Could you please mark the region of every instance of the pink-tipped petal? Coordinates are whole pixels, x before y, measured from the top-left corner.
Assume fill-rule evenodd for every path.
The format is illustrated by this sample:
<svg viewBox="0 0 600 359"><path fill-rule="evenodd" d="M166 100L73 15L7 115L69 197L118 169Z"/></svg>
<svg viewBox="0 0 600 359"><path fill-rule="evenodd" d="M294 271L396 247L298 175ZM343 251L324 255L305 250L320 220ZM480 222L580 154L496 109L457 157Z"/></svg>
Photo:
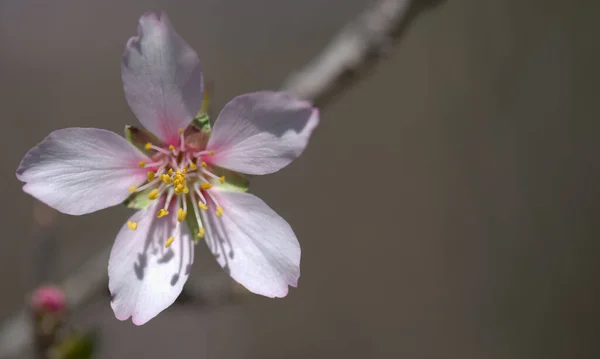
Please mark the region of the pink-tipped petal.
<svg viewBox="0 0 600 359"><path fill-rule="evenodd" d="M207 231L206 241L211 251L221 266L238 282L254 293L269 297L285 297L288 292L288 286L297 286L300 270L301 249L293 230L287 222L259 198L249 193L215 190L213 192L223 209L222 217L218 217L212 210L205 215Z"/></svg>
<svg viewBox="0 0 600 359"><path fill-rule="evenodd" d="M134 325L143 325L173 303L181 292L190 272L193 261L193 246L192 237L188 228L184 223L180 224L179 234L177 235L176 226L177 222L174 214L158 219L155 215L157 207L155 203L141 213L135 213L129 221L137 221L137 230L131 230L126 223L120 231L112 248L108 265L109 287L112 297L111 306L117 319L124 320L131 318ZM165 241L174 234L175 239L169 247L165 248Z"/></svg>
<svg viewBox="0 0 600 359"><path fill-rule="evenodd" d="M127 102L135 115L145 128L154 133L159 139L168 144L176 144L179 138L178 130L186 128L200 109L203 97L203 78L198 57L194 50L176 33L165 14L147 13L139 19L138 33L127 42L121 65L122 78Z"/></svg>
<svg viewBox="0 0 600 359"><path fill-rule="evenodd" d="M73 215L81 215L116 205L124 201L130 194L127 189L133 185L137 185L145 181L147 175L145 171L137 166L140 161L148 161L147 157L122 137L110 131L91 128L68 128L53 132L40 143L26 153L16 172L18 179L24 182L23 190L43 202L61 212Z"/></svg>
<svg viewBox="0 0 600 359"><path fill-rule="evenodd" d="M227 104L219 115L206 148L215 152L211 160L215 165L239 172L254 175L261 175L275 172L284 167L301 155L307 144L311 134L319 121L319 113L310 103L296 98L290 94L279 92L258 92L238 96Z"/></svg>

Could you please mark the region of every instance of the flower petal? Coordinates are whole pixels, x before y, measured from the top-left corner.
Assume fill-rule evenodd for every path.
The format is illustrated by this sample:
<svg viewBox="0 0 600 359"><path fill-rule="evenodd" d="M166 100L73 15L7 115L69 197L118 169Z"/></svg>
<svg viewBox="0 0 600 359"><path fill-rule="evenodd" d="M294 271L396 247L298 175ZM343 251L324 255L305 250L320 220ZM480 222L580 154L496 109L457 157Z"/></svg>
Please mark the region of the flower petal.
<svg viewBox="0 0 600 359"><path fill-rule="evenodd" d="M203 78L198 57L194 50L176 33L165 14L147 13L139 19L138 35L130 38L126 46L121 65L122 79L128 104L142 125L167 144L176 144L179 140L178 130L187 127L201 107L203 96Z"/></svg>
<svg viewBox="0 0 600 359"><path fill-rule="evenodd" d="M310 135L319 122L319 115L318 110L312 107L308 102L298 99L287 93L275 92L258 92L238 96L229 102L218 116L210 139L206 147L215 153L211 160L215 165L239 172L254 175L261 175L275 172L284 167L301 155L308 142Z"/></svg>
<svg viewBox="0 0 600 359"><path fill-rule="evenodd" d="M138 166L139 161L148 161L147 157L122 137L110 131L91 128L68 128L53 132L40 143L26 153L16 172L18 179L26 183L22 190L61 212L73 215L79 215L89 213L121 203L129 196L128 187L142 183L146 178L146 171Z"/></svg>
<svg viewBox="0 0 600 359"><path fill-rule="evenodd" d="M154 204L146 209L138 212L131 217L130 221L139 221L136 230L129 229L126 223L118 234L111 252L108 266L109 282L109 288L112 295L111 306L117 319L126 320L131 316L133 324L140 325L144 324L168 307L174 302L181 292L190 272L194 253L192 238L187 226L183 223L179 224L179 235L176 231L177 222L174 214L158 219L154 216L158 205ZM176 236L169 248L165 248L165 242L172 235Z"/></svg>
<svg viewBox="0 0 600 359"><path fill-rule="evenodd" d="M296 287L300 273L300 266L301 248L293 231L288 223L259 198L249 193L215 190L213 192L223 209L222 217L217 217L212 210L205 215L205 221L207 232L206 242L221 266L238 282L254 293L270 297L285 297L288 292L288 285Z"/></svg>

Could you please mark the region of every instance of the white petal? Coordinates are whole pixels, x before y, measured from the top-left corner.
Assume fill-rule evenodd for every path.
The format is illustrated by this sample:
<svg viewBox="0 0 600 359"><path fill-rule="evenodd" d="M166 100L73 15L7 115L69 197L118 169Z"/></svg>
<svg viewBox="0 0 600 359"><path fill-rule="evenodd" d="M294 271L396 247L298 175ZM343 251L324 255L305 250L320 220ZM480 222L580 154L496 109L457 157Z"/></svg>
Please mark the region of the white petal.
<svg viewBox="0 0 600 359"><path fill-rule="evenodd" d="M239 172L254 175L273 173L286 166L292 161L300 156L307 144L312 132L319 122L319 115L318 110L312 107L308 102L298 99L287 93L275 92L257 92L236 97L226 105L216 120L207 148L215 152L211 160L215 165Z"/></svg>
<svg viewBox="0 0 600 359"><path fill-rule="evenodd" d="M155 217L156 203L145 210L145 214L137 213L129 219L134 222L140 217L137 230L131 231L125 223L118 235L111 251L108 268L109 280L109 287L112 297L111 306L118 320L126 320L131 317L134 324L141 325L147 322L172 304L180 294L189 275L193 261L193 244L191 235L188 228L184 223L179 225L180 232L169 247L165 249L165 242L167 238L176 233L176 218L174 214L159 219Z"/></svg>
<svg viewBox="0 0 600 359"><path fill-rule="evenodd" d="M91 128L68 128L53 132L40 143L26 153L16 172L18 179L26 183L23 187L24 191L61 212L73 215L79 215L89 213L121 203L130 195L127 188L144 182L147 176L146 171L138 166L140 160L148 161L147 157L122 137L110 131Z"/></svg>
<svg viewBox="0 0 600 359"><path fill-rule="evenodd" d="M131 37L126 46L121 65L122 79L127 100L130 107L142 125L167 144L176 144L179 139L178 129L186 129L202 105L203 81L199 58L195 52L175 31L164 13L160 14L160 19L155 13L149 13L140 17L137 36Z"/></svg>
<svg viewBox="0 0 600 359"><path fill-rule="evenodd" d="M217 217L213 211L205 212L205 221L207 229L206 242L221 266L229 273L231 277L251 291L269 297L285 297L288 292L288 286L296 287L300 273L300 264L301 248L293 231L288 223L259 198L251 194L239 192L219 191L215 190L214 194L223 208L223 213L221 217Z"/></svg>

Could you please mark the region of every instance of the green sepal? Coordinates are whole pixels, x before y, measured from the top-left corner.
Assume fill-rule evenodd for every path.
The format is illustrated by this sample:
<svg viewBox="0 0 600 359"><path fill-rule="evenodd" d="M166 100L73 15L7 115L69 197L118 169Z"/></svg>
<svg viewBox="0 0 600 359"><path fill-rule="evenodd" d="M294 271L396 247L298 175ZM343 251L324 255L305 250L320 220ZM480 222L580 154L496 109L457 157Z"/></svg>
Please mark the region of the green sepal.
<svg viewBox="0 0 600 359"><path fill-rule="evenodd" d="M194 211L194 204L192 203L191 196L186 196L187 208L186 222L188 226L194 242L196 244L202 239L197 236L200 228L196 219ZM200 220L202 221L202 216L200 216ZM200 210L202 209L197 209ZM204 227L204 222L203 225Z"/></svg>
<svg viewBox="0 0 600 359"><path fill-rule="evenodd" d="M151 155L153 151L145 149L145 145L149 142L155 145L161 146L161 141L155 136L151 132L144 129L133 126L127 125L125 128L125 138L140 150L147 155Z"/></svg>
<svg viewBox="0 0 600 359"><path fill-rule="evenodd" d="M129 208L136 209L144 209L153 201L148 198L148 194L155 188L149 188L132 194L122 203Z"/></svg>
<svg viewBox="0 0 600 359"><path fill-rule="evenodd" d="M202 115L195 117L192 123L195 128L199 130L203 133L206 134L210 134L211 132L211 126L209 116L206 114L202 114Z"/></svg>
<svg viewBox="0 0 600 359"><path fill-rule="evenodd" d="M210 135L211 130L210 117L211 113L211 109L210 104L213 91L213 87L212 83L208 83L204 90L202 103L201 107L196 116L192 122L193 127L201 132L206 135Z"/></svg>
<svg viewBox="0 0 600 359"><path fill-rule="evenodd" d="M51 348L48 354L49 358L54 359L88 359L92 358L96 346L97 338L97 333L94 331L83 333L72 331L68 336L64 338L58 343Z"/></svg>
<svg viewBox="0 0 600 359"><path fill-rule="evenodd" d="M229 191L247 192L249 188L249 181L246 177L239 173L218 167L214 167L211 172L220 177L225 175L225 182L220 184L220 181L215 181L211 182L213 186L217 187L217 188Z"/></svg>

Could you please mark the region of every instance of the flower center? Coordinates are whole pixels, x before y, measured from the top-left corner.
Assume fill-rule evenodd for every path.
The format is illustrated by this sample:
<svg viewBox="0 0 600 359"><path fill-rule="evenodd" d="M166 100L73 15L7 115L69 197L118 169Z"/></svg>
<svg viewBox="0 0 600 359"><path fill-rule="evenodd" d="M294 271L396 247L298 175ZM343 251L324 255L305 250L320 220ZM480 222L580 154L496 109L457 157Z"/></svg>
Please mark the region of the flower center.
<svg viewBox="0 0 600 359"><path fill-rule="evenodd" d="M152 201L164 197L164 206L158 209L155 214L159 219L168 215L173 208L177 208L177 225L174 234L165 240L165 246L169 247L180 232L180 223L186 219L188 212L188 201L191 203L199 230L196 236L203 239L205 231L201 218L201 211L214 210L217 216L222 217L223 209L211 191L216 180L221 183L225 183L225 176L217 176L214 172L214 168L210 163L210 157L214 155L214 150L200 149L186 142L184 131L180 130L180 143L177 147L172 145L160 147L148 142L145 146L146 150L153 151L152 162L148 163L141 161L139 167L149 169L146 183L138 187L134 186L128 190L133 193L148 191L147 197ZM137 230L138 221L128 221L128 227L132 230Z"/></svg>

